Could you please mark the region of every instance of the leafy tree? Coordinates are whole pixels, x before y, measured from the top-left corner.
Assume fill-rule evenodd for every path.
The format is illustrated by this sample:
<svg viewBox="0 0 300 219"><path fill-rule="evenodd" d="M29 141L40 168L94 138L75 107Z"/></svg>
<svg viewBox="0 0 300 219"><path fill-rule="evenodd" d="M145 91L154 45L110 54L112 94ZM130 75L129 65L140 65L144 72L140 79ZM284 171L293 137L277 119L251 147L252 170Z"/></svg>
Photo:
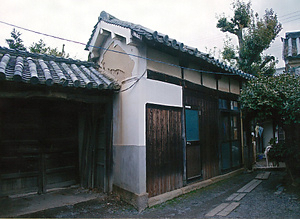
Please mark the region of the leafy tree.
<svg viewBox="0 0 300 219"><path fill-rule="evenodd" d="M272 9L265 11L263 18L259 18L257 13L254 14L251 8L251 2L246 3L240 0L237 0L232 3L234 14L232 18L228 18L223 15L218 18L217 28L219 28L223 32L227 32L238 37L238 52L236 52L233 46L225 45L222 53L223 59L232 63L232 60L236 60L236 67L244 71L257 76L260 72L266 75L272 75L275 71L275 66L276 62L275 57L267 55L263 55L263 51L269 48L271 44L278 35L282 28L281 24L279 22L275 13Z"/></svg>
<svg viewBox="0 0 300 219"><path fill-rule="evenodd" d="M47 53L48 47L47 49L46 45L42 39L41 39L36 43L32 43L32 44L29 48L30 52L34 53L38 53L43 54Z"/></svg>
<svg viewBox="0 0 300 219"><path fill-rule="evenodd" d="M226 39L224 40L224 44L223 51L221 51L221 55L224 61L228 64L232 66L236 66L237 63L235 58L237 51L234 46L232 42L232 38L228 37L228 35L226 35Z"/></svg>
<svg viewBox="0 0 300 219"><path fill-rule="evenodd" d="M11 33L11 39L6 39L6 41L9 46L9 48L13 49L17 49L26 51L26 47L24 46L23 41L21 38L21 33L15 30L17 29L14 28Z"/></svg>
<svg viewBox="0 0 300 219"><path fill-rule="evenodd" d="M45 42L41 39L36 43L32 43L32 44L29 48L30 52L36 53L45 54L56 56L67 58L69 57L69 56L68 52L67 55L64 50L64 43L63 46L62 52L59 52L57 48L55 48L47 47Z"/></svg>
<svg viewBox="0 0 300 219"><path fill-rule="evenodd" d="M261 120L271 119L281 126L285 132L285 141L284 148L281 144L276 146L277 150L280 151L280 155L287 165L293 174L300 174L300 166L299 162L300 156L300 138L299 134L300 130L300 76L288 74L282 74L282 75L271 77L266 77L262 75L258 76L257 78L247 82L246 86L244 86L241 92L240 100L242 107L243 115L249 119L253 118L257 118Z"/></svg>
<svg viewBox="0 0 300 219"><path fill-rule="evenodd" d="M69 57L69 54L64 51L64 45L65 47L64 43L62 49L61 53L57 48L52 48L48 46L46 46L46 44L41 38L37 43L33 42L32 45L28 48L30 52L35 53L45 54L62 57L67 58ZM8 43L9 48L13 49L17 49L26 51L28 49L24 46L22 38L21 37L22 34L19 32L14 28L11 33L11 39L6 39L7 45Z"/></svg>

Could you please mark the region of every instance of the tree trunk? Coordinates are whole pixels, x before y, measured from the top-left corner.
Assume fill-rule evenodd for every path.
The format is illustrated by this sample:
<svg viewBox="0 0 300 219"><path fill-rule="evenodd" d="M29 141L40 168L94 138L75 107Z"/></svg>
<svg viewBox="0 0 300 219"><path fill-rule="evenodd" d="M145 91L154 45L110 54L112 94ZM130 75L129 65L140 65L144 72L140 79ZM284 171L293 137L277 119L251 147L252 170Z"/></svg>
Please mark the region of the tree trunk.
<svg viewBox="0 0 300 219"><path fill-rule="evenodd" d="M238 62L241 63L242 63L241 52L242 49L244 45L243 35L243 31L241 30L243 30L240 26L239 28L236 32L237 38L238 36L239 50L239 55L238 59L239 58Z"/></svg>

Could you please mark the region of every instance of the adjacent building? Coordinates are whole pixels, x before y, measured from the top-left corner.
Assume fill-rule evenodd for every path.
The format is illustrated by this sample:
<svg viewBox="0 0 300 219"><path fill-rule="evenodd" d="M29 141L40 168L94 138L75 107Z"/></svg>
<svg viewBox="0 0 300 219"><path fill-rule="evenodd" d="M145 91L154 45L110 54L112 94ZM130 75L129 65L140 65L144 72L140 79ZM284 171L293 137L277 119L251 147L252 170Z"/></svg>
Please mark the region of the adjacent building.
<svg viewBox="0 0 300 219"><path fill-rule="evenodd" d="M94 27L86 48L89 52L89 59L93 61L112 77L121 85L121 90L114 94L113 107L113 134L112 138L113 156L113 180L114 190L140 209L146 207L151 198L177 189L194 182L211 178L240 168L243 164L243 140L240 108L238 100L242 84L254 76L250 75L226 65L210 56L171 38L167 35L159 33L142 26L121 20L103 11Z"/></svg>
<svg viewBox="0 0 300 219"><path fill-rule="evenodd" d="M283 44L283 58L285 62L285 72L295 74L300 75L300 31L295 31L297 32L287 32L285 38L282 38Z"/></svg>
<svg viewBox="0 0 300 219"><path fill-rule="evenodd" d="M111 124L112 118L112 108L113 94L121 87L113 80L105 76L105 72L93 63L20 51L0 47L0 197L30 193L44 193L51 190L68 186L79 185L86 188L95 188L108 193L112 188L112 155L111 146L112 128Z"/></svg>

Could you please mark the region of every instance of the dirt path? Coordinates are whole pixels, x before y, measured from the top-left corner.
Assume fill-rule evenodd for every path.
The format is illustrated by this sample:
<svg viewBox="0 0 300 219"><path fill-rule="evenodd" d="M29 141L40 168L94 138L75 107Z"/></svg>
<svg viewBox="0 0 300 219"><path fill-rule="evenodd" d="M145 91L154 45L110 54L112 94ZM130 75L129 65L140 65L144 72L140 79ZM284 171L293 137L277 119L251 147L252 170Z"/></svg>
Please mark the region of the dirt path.
<svg viewBox="0 0 300 219"><path fill-rule="evenodd" d="M106 218L163 218L210 218L209 212L224 203L231 203L236 201L225 201L231 196L250 182L259 174L264 171L256 171L252 173L247 173L237 176L231 178L192 192L161 204L147 209L140 213L129 205L121 201L116 197L109 197L103 200L97 199L86 202L68 206L46 210L32 214L24 215L21 217L42 217L69 218L73 217ZM243 190L241 193L248 193L238 201L238 207L234 204L230 207L235 207L225 217L220 214L214 214L214 218L287 218L287 217L296 218L300 215L300 189L287 186L284 184L286 180L286 173L282 171L272 171L267 180L259 179L261 182L250 191Z"/></svg>

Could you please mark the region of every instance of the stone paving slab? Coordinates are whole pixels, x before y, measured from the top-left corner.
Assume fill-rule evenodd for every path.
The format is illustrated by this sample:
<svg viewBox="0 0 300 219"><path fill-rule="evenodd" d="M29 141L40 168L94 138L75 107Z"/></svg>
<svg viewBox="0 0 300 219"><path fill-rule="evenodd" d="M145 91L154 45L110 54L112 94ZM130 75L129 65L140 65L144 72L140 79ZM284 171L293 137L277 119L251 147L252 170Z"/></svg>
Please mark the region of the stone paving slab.
<svg viewBox="0 0 300 219"><path fill-rule="evenodd" d="M234 193L225 200L227 201L239 201L247 194L245 193Z"/></svg>
<svg viewBox="0 0 300 219"><path fill-rule="evenodd" d="M220 212L216 214L219 216L227 216L229 214L241 204L238 202L233 202L231 203L225 208Z"/></svg>
<svg viewBox="0 0 300 219"><path fill-rule="evenodd" d="M258 174L255 179L259 179L266 180L268 179L271 173L272 172L270 172L266 171L268 172L263 172Z"/></svg>
<svg viewBox="0 0 300 219"><path fill-rule="evenodd" d="M229 206L229 203L223 203L217 206L217 207L213 209L204 216L210 217L214 216L223 210L228 206Z"/></svg>
<svg viewBox="0 0 300 219"><path fill-rule="evenodd" d="M250 192L259 185L262 181L263 180L259 180L255 179L251 181L236 192L241 193L248 193Z"/></svg>
<svg viewBox="0 0 300 219"><path fill-rule="evenodd" d="M215 208L213 209L204 216L208 217L212 217L217 215L220 216L226 216L240 205L240 203L238 202L234 202L230 203L223 203L219 205Z"/></svg>

